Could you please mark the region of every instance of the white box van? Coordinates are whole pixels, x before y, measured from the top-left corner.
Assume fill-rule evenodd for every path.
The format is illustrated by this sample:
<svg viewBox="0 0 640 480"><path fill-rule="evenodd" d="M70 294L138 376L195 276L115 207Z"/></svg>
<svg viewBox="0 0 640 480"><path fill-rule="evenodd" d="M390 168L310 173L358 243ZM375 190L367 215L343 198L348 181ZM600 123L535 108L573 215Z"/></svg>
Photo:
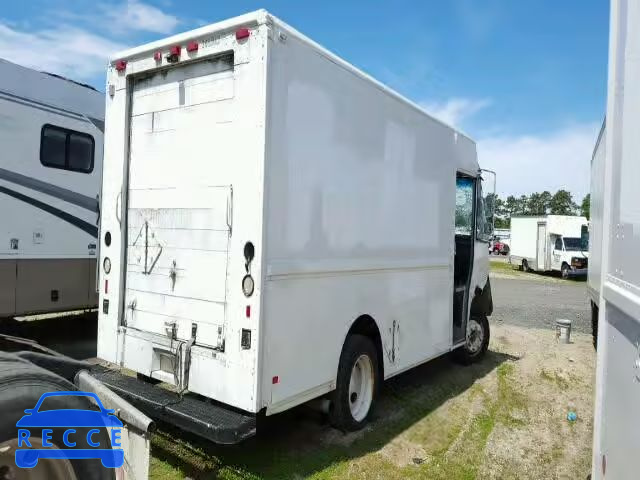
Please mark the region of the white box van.
<svg viewBox="0 0 640 480"><path fill-rule="evenodd" d="M544 272L549 271L561 272L563 278L578 275L586 275L588 266L588 222L585 217L557 215L546 215L544 216L515 216L511 218L511 231L510 262L526 270L532 270Z"/></svg>
<svg viewBox="0 0 640 480"><path fill-rule="evenodd" d="M329 395L331 421L346 431L361 427L367 419L381 381L454 349L465 363L483 356L489 340L488 316L492 310L487 247L492 223L486 212L474 142L262 10L123 52L114 58L108 73L103 201L98 357L138 372L143 381L112 375L102 380L144 410L221 443L233 443L254 434L256 413L274 414L315 398ZM173 384L180 393L193 392L200 396L175 395L151 385L155 380Z"/></svg>

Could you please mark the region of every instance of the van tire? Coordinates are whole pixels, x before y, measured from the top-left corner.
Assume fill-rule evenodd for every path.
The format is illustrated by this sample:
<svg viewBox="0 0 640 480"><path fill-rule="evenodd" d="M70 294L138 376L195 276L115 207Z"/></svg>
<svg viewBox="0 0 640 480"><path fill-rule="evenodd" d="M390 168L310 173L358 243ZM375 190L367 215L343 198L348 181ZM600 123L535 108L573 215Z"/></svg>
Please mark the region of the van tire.
<svg viewBox="0 0 640 480"><path fill-rule="evenodd" d="M0 412L0 445L18 437L16 423L25 414L24 410L34 407L43 393L54 391L68 391L77 390L74 385L65 379L16 356L0 351ZM108 469L103 467L100 460L94 459L70 460L71 465L77 479L104 480L115 478L115 469ZM81 397L60 396L52 397L49 405L56 409L85 409L91 406L88 399ZM106 430L101 430L99 436L93 437L103 445L111 445ZM13 465L0 465L0 469L8 469L19 468ZM53 428L53 439L56 439L56 429Z"/></svg>
<svg viewBox="0 0 640 480"><path fill-rule="evenodd" d="M568 264L566 262L562 264L561 269L561 275L563 279L568 279L569 277L570 268Z"/></svg>
<svg viewBox="0 0 640 480"><path fill-rule="evenodd" d="M329 411L329 419L332 426L345 432L359 430L367 423L376 401L380 385L379 370L379 361L376 349L373 343L368 337L357 334L352 334L347 337L340 356L335 389L330 396L331 403ZM356 411L356 419L352 410L360 399L355 392L350 392L352 374L356 369L367 373L361 375L364 377L363 384L369 383L366 379L370 379L371 384L360 392L366 403L370 395L370 401L368 408L364 405L364 410Z"/></svg>
<svg viewBox="0 0 640 480"><path fill-rule="evenodd" d="M453 353L453 358L456 362L464 365L468 365L480 361L485 355L488 349L490 337L490 329L488 319L486 315L472 315L470 321L474 322L473 326L480 329L473 333L482 335L478 344L477 338L470 336L464 345L456 349Z"/></svg>

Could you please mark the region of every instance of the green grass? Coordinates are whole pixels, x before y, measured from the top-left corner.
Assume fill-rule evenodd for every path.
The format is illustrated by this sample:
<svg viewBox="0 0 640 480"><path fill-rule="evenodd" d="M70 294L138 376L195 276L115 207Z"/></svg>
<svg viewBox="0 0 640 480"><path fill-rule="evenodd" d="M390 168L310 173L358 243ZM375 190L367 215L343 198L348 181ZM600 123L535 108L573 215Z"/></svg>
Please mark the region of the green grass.
<svg viewBox="0 0 640 480"><path fill-rule="evenodd" d="M498 261L490 261L490 270L496 272L500 272L516 274L522 273L518 269L514 269L513 265L506 262Z"/></svg>
<svg viewBox="0 0 640 480"><path fill-rule="evenodd" d="M275 419L277 430L235 447L219 447L178 431L161 431L152 436L152 455L150 479L178 479L187 476L194 479L288 479L380 478L399 479L423 478L455 480L476 479L484 459L486 445L497 424L516 429L522 422L513 415L526 412L526 398L514 382L515 365L499 354L490 352L485 362L466 368L455 366L444 359L431 366L421 367L397 381L391 380L380 401L378 417L370 429L347 443L327 440L328 427L312 424L320 419L303 419L303 424L298 426L299 418L293 415ZM427 456L398 467L379 452L397 438L419 447ZM488 394L474 381L488 374L497 376L497 394ZM341 433L333 432L338 439L344 438Z"/></svg>

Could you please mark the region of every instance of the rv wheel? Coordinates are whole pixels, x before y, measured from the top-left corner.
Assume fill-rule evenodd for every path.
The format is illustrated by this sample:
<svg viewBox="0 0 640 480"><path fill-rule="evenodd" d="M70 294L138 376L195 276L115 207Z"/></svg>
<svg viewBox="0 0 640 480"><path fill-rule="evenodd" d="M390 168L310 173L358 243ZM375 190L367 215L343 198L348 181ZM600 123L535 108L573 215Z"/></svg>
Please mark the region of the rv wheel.
<svg viewBox="0 0 640 480"><path fill-rule="evenodd" d="M488 348L490 336L490 331L488 318L484 315L470 317L468 325L466 344L454 351L454 359L459 363L466 365L479 361L483 358Z"/></svg>
<svg viewBox="0 0 640 480"><path fill-rule="evenodd" d="M354 431L360 429L365 425L373 407L379 385L378 362L376 350L370 339L361 335L354 334L347 337L340 358L338 369L336 388L332 395L330 411L330 421L333 426L344 431Z"/></svg>
<svg viewBox="0 0 640 480"><path fill-rule="evenodd" d="M568 279L569 277L570 268L568 264L564 263L563 262L561 269L561 275L563 279Z"/></svg>

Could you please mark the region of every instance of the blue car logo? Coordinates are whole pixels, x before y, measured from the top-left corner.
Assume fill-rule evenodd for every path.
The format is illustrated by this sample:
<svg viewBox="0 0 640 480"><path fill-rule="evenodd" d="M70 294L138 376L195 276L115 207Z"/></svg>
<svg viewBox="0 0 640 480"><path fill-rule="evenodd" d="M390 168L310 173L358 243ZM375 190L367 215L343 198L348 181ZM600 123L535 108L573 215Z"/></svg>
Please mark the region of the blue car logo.
<svg viewBox="0 0 640 480"><path fill-rule="evenodd" d="M15 464L21 468L34 468L40 459L100 459L103 466L109 468L118 468L124 464L124 452L121 446L121 431L123 424L114 414L114 410L104 408L96 393L75 391L64 391L44 393L33 409L24 410L26 414L17 422L18 432L18 448L15 453ZM100 410L65 409L38 411L46 398L57 396L86 396L94 399ZM99 438L100 428L110 427L109 445L102 445ZM63 429L62 439L65 449L60 445L54 445L51 441L54 428L58 432ZM41 439L42 448L32 448L30 437ZM78 441L91 448L75 448ZM83 434L75 428L82 429Z"/></svg>

